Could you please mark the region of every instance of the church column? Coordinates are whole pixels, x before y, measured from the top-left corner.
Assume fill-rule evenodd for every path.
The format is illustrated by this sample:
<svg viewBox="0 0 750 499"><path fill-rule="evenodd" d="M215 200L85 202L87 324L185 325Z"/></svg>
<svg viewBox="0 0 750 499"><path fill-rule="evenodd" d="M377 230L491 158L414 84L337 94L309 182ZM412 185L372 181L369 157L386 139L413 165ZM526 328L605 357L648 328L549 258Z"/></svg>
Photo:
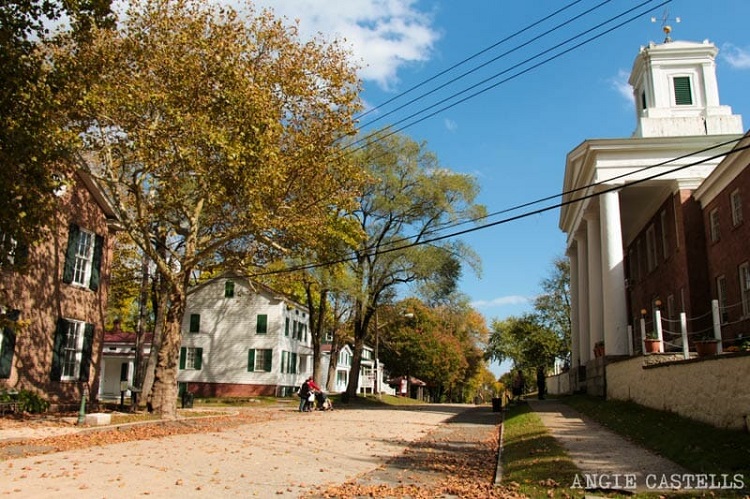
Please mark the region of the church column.
<svg viewBox="0 0 750 499"><path fill-rule="evenodd" d="M603 329L607 355L624 355L628 353L627 318L625 286L624 277L624 266L619 198L618 192L606 192L600 196L600 208L602 244L602 260L601 264L602 274L602 307L604 316Z"/></svg>
<svg viewBox="0 0 750 499"><path fill-rule="evenodd" d="M570 294L571 300L570 309L571 331L571 365L571 369L579 365L580 355L579 351L580 339L580 331L578 305L580 299L578 281L578 266L577 251L578 243L574 240L573 244L568 248L567 255L569 260L570 282Z"/></svg>
<svg viewBox="0 0 750 499"><path fill-rule="evenodd" d="M588 256L587 237L585 228L576 234L576 245L578 268L578 289L576 294L579 329L578 340L578 355L579 363L572 366L576 368L580 365L585 365L591 357L592 353L592 347L589 341L589 316L588 267L589 269Z"/></svg>
<svg viewBox="0 0 750 499"><path fill-rule="evenodd" d="M589 315L589 350L592 350L595 343L604 339L603 330L602 278L602 257L601 234L599 217L597 212L588 212L585 216L587 229L588 255L588 297L589 305L588 309Z"/></svg>

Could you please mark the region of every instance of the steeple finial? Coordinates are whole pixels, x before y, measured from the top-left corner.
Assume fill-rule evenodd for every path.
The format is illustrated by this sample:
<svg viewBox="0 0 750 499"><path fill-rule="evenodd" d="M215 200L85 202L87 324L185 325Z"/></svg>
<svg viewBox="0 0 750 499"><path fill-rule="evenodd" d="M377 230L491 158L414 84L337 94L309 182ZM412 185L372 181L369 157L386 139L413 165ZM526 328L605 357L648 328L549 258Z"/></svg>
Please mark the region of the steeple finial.
<svg viewBox="0 0 750 499"><path fill-rule="evenodd" d="M667 23L670 21L668 8L665 10L660 20L661 20L662 29L665 35L664 43L668 43L672 41L670 34L672 30L672 26ZM681 21L680 17L676 17L673 19L675 23L680 23ZM653 23L657 22L657 18L652 16L651 21Z"/></svg>

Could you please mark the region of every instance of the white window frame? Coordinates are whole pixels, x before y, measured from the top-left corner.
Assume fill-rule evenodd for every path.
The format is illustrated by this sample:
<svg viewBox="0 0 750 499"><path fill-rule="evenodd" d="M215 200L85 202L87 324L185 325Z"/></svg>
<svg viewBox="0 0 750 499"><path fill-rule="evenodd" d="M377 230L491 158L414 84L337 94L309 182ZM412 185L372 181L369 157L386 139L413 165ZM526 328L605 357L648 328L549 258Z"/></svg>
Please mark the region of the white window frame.
<svg viewBox="0 0 750 499"><path fill-rule="evenodd" d="M726 279L724 275L719 275L716 279L717 299L719 308L720 322L721 324L725 324L728 320L727 298L726 287Z"/></svg>
<svg viewBox="0 0 750 499"><path fill-rule="evenodd" d="M76 251L73 272L72 284L88 287L90 281L93 264L93 260L95 240L95 234L81 228L76 244Z"/></svg>
<svg viewBox="0 0 750 499"><path fill-rule="evenodd" d="M667 260L669 253L668 241L667 236L667 214L666 210L662 210L660 215L661 233L661 240L663 256L663 260Z"/></svg>
<svg viewBox="0 0 750 499"><path fill-rule="evenodd" d="M65 320L66 329L64 341L62 349L61 370L61 381L76 381L79 379L83 354L83 347L86 322L71 320Z"/></svg>
<svg viewBox="0 0 750 499"><path fill-rule="evenodd" d="M709 212L709 234L711 242L716 242L720 240L720 236L719 214L718 209L714 209Z"/></svg>
<svg viewBox="0 0 750 499"><path fill-rule="evenodd" d="M744 262L738 267L739 273L740 294L742 305L743 317L747 318L750 314L750 263Z"/></svg>
<svg viewBox="0 0 750 499"><path fill-rule="evenodd" d="M272 349L260 349L256 348L254 355L254 361L253 372L271 372L266 370L266 355L273 355Z"/></svg>
<svg viewBox="0 0 750 499"><path fill-rule="evenodd" d="M730 194L730 201L732 217L732 223L735 228L743 222L742 199L738 188Z"/></svg>
<svg viewBox="0 0 750 499"><path fill-rule="evenodd" d="M200 349L200 347L185 347L185 366L184 370L198 370L196 367L197 353Z"/></svg>
<svg viewBox="0 0 750 499"><path fill-rule="evenodd" d="M647 262L647 268L648 272L653 271L657 267L658 263L658 258L656 244L656 239L655 228L652 223L648 228L646 232L646 240Z"/></svg>

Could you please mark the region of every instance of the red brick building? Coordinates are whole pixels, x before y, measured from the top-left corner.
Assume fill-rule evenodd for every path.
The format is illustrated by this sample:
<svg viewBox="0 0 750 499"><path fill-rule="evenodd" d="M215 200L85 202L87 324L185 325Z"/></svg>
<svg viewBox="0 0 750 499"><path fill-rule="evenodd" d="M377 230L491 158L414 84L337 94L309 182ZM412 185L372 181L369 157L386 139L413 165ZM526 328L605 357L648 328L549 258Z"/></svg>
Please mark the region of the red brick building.
<svg viewBox="0 0 750 499"><path fill-rule="evenodd" d="M98 377L109 274L115 230L114 212L90 176L82 171L74 175L67 186L58 193L59 207L54 218L46 228L46 238L28 250L28 260L23 271L0 270L0 301L8 317L20 321L21 327L7 327L3 329L0 344L0 389L32 390L54 404L71 404L79 401L84 389L97 394Z"/></svg>

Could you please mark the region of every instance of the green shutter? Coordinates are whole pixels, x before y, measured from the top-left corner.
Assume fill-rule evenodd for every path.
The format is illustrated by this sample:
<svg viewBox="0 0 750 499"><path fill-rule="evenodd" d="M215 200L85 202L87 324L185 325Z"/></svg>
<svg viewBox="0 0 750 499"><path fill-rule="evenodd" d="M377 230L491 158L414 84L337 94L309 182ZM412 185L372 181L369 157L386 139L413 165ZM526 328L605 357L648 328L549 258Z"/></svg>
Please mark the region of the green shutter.
<svg viewBox="0 0 750 499"><path fill-rule="evenodd" d="M285 320L285 336L288 337L289 335L289 321L290 321L288 317L286 317Z"/></svg>
<svg viewBox="0 0 750 499"><path fill-rule="evenodd" d="M266 334L267 332L267 315L265 314L259 314L258 316L257 314L256 329L256 334Z"/></svg>
<svg viewBox="0 0 750 499"><path fill-rule="evenodd" d="M248 372L250 372L254 371L255 359L255 350L253 349L249 349L248 352L248 369L247 367Z"/></svg>
<svg viewBox="0 0 750 499"><path fill-rule="evenodd" d="M280 371L281 373L285 373L286 368L287 356L287 352L282 350L281 354Z"/></svg>
<svg viewBox="0 0 750 499"><path fill-rule="evenodd" d="M675 77L673 80L674 84L675 100L676 105L691 105L693 104L691 88L690 79L689 77Z"/></svg>
<svg viewBox="0 0 750 499"><path fill-rule="evenodd" d="M76 224L71 224L69 228L69 235L63 272L63 282L69 284L73 282L76 255L78 242L80 235L80 229Z"/></svg>
<svg viewBox="0 0 750 499"><path fill-rule="evenodd" d="M272 361L273 351L272 349L268 349L267 351L266 349L266 354L264 360L264 371L267 372L271 372L272 370Z"/></svg>
<svg viewBox="0 0 750 499"><path fill-rule="evenodd" d="M52 381L60 381L62 376L63 346L65 343L66 336L68 331L68 321L62 318L58 319L54 340L52 356L51 377Z"/></svg>
<svg viewBox="0 0 750 499"><path fill-rule="evenodd" d="M234 297L234 291L235 283L232 281L226 281L225 284L225 298L230 298Z"/></svg>
<svg viewBox="0 0 750 499"><path fill-rule="evenodd" d="M194 355L195 361L194 366L193 366L195 370L201 370L202 368L202 355L203 349L201 348L195 348L195 357Z"/></svg>
<svg viewBox="0 0 750 499"><path fill-rule="evenodd" d="M97 291L99 287L100 281L102 258L104 239L101 235L95 235L95 241L93 258L92 263L91 275L89 283L89 288L94 291Z"/></svg>
<svg viewBox="0 0 750 499"><path fill-rule="evenodd" d="M95 329L93 324L86 323L84 330L84 337L79 377L79 381L89 381L90 369L92 358L94 333Z"/></svg>
<svg viewBox="0 0 750 499"><path fill-rule="evenodd" d="M190 321L189 332L192 333L199 333L200 329L200 314L191 314L190 317Z"/></svg>
<svg viewBox="0 0 750 499"><path fill-rule="evenodd" d="M0 378L9 378L11 373L12 363L14 352L16 337L14 327L6 327L3 331L2 343L0 346Z"/></svg>
<svg viewBox="0 0 750 499"><path fill-rule="evenodd" d="M180 350L179 367L180 371L185 369L186 357L186 347L181 347Z"/></svg>

